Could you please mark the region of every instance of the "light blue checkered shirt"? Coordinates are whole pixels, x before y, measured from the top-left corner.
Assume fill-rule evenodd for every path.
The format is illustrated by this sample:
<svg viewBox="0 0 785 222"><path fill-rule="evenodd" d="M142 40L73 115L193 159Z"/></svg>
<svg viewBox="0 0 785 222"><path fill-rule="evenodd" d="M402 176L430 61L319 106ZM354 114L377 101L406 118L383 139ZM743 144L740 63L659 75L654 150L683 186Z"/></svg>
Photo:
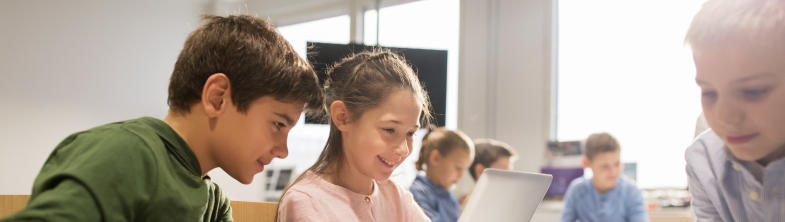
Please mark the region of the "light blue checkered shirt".
<svg viewBox="0 0 785 222"><path fill-rule="evenodd" d="M751 222L766 222L785 221L785 159L780 159L770 163L765 168L755 167L755 163L736 159L727 149L723 142L713 131L709 130L700 135L691 146L687 148L685 155L687 164L686 169L689 179L689 186L692 197L692 205L698 221ZM756 175L762 182L756 181Z"/></svg>
<svg viewBox="0 0 785 222"><path fill-rule="evenodd" d="M585 178L581 177L573 180L570 184L565 194L564 201L565 205L562 213L561 222L574 222L577 220L583 222L649 222L641 191L633 184L631 180L621 174L615 187L603 194L598 193L593 184L591 178Z"/></svg>

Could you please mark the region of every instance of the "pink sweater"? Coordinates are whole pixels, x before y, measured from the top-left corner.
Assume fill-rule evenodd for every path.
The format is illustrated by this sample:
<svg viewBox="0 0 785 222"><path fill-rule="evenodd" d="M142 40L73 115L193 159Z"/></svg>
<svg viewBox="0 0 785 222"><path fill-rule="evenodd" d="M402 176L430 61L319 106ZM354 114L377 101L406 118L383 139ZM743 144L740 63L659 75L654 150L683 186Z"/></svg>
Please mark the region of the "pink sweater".
<svg viewBox="0 0 785 222"><path fill-rule="evenodd" d="M287 191L278 209L278 222L291 221L380 221L403 222L403 221L426 222L430 221L415 201L409 191L388 180L374 182L374 192L369 196L359 194L326 181L311 171L305 171L306 176Z"/></svg>

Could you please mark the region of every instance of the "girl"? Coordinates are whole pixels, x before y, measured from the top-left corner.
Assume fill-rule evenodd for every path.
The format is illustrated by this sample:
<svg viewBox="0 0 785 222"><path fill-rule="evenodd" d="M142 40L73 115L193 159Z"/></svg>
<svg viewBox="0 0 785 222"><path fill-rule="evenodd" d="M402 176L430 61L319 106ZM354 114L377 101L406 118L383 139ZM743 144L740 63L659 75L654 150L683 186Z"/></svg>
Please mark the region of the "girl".
<svg viewBox="0 0 785 222"><path fill-rule="evenodd" d="M430 221L414 201L411 193L388 179L395 168L407 158L411 150L413 135L420 126L420 113L424 115L426 121L430 119L429 104L427 96L413 71L400 56L387 50L378 49L371 52L363 52L342 60L327 71L329 78L325 84L325 107L329 116L330 134L328 141L317 162L300 176L284 191L279 205L278 221Z"/></svg>
<svg viewBox="0 0 785 222"><path fill-rule="evenodd" d="M468 137L460 131L451 131L442 127L435 129L430 128L428 134L423 138L422 147L416 165L418 170L424 171L424 176L422 173L418 174L410 189L419 205L427 212L427 216L434 222L453 222L457 221L461 210L456 196L448 190L460 180L467 169L472 163L475 154L474 145Z"/></svg>

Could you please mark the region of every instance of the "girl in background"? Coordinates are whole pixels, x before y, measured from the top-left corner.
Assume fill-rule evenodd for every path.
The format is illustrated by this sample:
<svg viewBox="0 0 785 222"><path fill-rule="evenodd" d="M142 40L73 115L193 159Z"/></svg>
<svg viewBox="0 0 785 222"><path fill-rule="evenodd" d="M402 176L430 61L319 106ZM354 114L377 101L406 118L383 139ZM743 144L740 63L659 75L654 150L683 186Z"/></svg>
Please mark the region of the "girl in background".
<svg viewBox="0 0 785 222"><path fill-rule="evenodd" d="M426 211L426 215L434 222L456 222L459 218L461 209L457 198L453 193L449 191L462 177L467 168L472 164L475 152L474 145L468 136L458 130L452 131L448 130L443 127L437 128L429 127L429 132L424 136L421 149L416 164L417 169L425 172L418 174L410 189L415 199L422 208Z"/></svg>

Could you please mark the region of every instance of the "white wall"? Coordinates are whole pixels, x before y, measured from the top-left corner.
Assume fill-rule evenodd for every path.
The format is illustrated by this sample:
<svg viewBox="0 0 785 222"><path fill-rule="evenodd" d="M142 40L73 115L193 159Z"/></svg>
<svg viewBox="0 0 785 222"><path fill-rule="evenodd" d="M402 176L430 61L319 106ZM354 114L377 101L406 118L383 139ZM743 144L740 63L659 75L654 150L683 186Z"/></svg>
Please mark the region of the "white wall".
<svg viewBox="0 0 785 222"><path fill-rule="evenodd" d="M473 138L489 137L508 143L518 152L519 158L514 166L516 171L539 172L546 143L549 139L550 123L551 58L552 20L553 0L461 0L461 21L459 67L458 127ZM560 215L541 205L531 221L557 221ZM471 191L473 184L471 177L466 175L454 192L459 194Z"/></svg>
<svg viewBox="0 0 785 222"><path fill-rule="evenodd" d="M187 35L199 20L199 15L205 13L207 1L40 1L0 1L0 93L0 103L4 104L0 114L0 178L4 178L0 190L0 194L29 194L35 177L52 149L69 134L107 123L146 116L162 118L166 115L168 108L166 104L168 80L180 50Z"/></svg>
<svg viewBox="0 0 785 222"><path fill-rule="evenodd" d="M516 171L539 172L544 150L549 137L551 58L551 20L552 0L461 0L461 29L460 34L458 127L473 138L489 137L508 143L517 151L520 157L514 166ZM470 190L472 184L470 176L459 184L458 193Z"/></svg>

